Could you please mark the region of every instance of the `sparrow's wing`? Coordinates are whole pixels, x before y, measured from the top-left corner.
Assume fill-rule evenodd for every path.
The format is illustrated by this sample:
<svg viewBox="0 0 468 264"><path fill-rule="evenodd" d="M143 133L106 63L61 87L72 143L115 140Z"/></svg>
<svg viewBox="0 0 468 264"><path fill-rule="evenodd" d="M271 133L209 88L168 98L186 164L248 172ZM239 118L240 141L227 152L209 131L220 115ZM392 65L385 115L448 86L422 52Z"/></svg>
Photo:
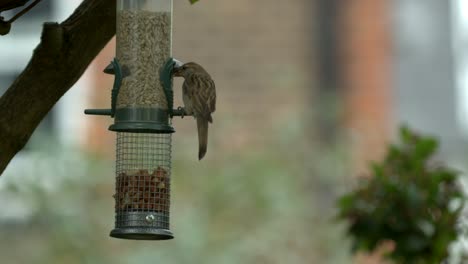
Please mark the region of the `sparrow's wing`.
<svg viewBox="0 0 468 264"><path fill-rule="evenodd" d="M211 113L215 112L216 108L216 90L214 81L210 78L209 79L210 87L210 92L208 97L207 104L209 108L209 112Z"/></svg>
<svg viewBox="0 0 468 264"><path fill-rule="evenodd" d="M214 83L211 78L207 75L203 74L193 74L191 81L192 82L188 90L189 96L191 98L193 110L195 114L195 116L199 116L204 118L211 122L212 122L211 114L215 109L216 93Z"/></svg>

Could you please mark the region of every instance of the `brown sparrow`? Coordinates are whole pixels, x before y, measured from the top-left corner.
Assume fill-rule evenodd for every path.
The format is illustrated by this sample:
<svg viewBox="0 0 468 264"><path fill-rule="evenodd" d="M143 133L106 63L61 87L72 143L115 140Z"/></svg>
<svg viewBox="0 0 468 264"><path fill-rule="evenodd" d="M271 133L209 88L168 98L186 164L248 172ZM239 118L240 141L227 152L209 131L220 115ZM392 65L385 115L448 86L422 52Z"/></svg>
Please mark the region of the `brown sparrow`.
<svg viewBox="0 0 468 264"><path fill-rule="evenodd" d="M199 145L199 160L201 160L205 155L207 151L208 131L208 123L212 123L213 121L211 114L215 111L216 99L216 95L215 84L211 77L203 67L194 62L190 62L175 68L173 74L175 76L184 78L183 89L183 98L185 115L193 115L197 122Z"/></svg>

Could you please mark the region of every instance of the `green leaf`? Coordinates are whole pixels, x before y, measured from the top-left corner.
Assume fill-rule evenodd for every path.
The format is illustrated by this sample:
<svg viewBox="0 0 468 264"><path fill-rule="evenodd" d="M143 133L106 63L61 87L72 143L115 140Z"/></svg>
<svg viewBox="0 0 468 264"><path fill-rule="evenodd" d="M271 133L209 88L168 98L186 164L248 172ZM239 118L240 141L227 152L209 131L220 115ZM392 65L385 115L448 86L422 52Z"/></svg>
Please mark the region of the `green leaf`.
<svg viewBox="0 0 468 264"><path fill-rule="evenodd" d="M436 140L432 138L428 137L427 138L421 139L417 144L414 151L417 158L424 160L428 159L436 150L438 146L438 144Z"/></svg>
<svg viewBox="0 0 468 264"><path fill-rule="evenodd" d="M428 246L428 245L431 241L419 235L413 234L409 234L405 240L404 243L405 251L410 252L418 252L422 250L423 248Z"/></svg>
<svg viewBox="0 0 468 264"><path fill-rule="evenodd" d="M431 173L434 180L437 184L442 183L451 183L455 181L457 177L457 173L455 171L451 171L447 169L438 169Z"/></svg>
<svg viewBox="0 0 468 264"><path fill-rule="evenodd" d="M200 0L189 0L190 3L193 4L199 1Z"/></svg>
<svg viewBox="0 0 468 264"><path fill-rule="evenodd" d="M344 196L343 196L339 199L338 204L342 211L347 211L351 209L354 205L355 201L355 199L353 195L346 195Z"/></svg>
<svg viewBox="0 0 468 264"><path fill-rule="evenodd" d="M424 201L424 198L422 193L421 192L415 184L411 183L410 183L406 186L404 195L406 199L405 200L408 206L414 209L419 208Z"/></svg>
<svg viewBox="0 0 468 264"><path fill-rule="evenodd" d="M410 144L414 137L414 135L409 128L405 125L404 125L400 127L400 137L405 144Z"/></svg>
<svg viewBox="0 0 468 264"><path fill-rule="evenodd" d="M384 175L384 170L383 166L375 162L372 162L370 166L371 166L372 171L375 177L383 177Z"/></svg>

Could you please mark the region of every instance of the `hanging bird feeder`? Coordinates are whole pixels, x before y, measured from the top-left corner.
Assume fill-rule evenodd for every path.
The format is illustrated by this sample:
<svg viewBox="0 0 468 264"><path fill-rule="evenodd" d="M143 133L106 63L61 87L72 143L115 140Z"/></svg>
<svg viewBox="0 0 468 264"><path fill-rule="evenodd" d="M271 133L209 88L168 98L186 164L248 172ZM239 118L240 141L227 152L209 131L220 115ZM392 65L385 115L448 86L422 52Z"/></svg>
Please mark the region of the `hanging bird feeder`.
<svg viewBox="0 0 468 264"><path fill-rule="evenodd" d="M181 114L182 110L173 110L172 71L178 62L171 58L172 10L172 0L117 0L117 56L103 72L115 76L112 92L111 109L87 109L84 114L97 115L107 115L113 117L115 122L108 129L117 133L116 152L115 226L109 235L116 238L143 240L159 240L172 239L173 235L169 227L170 194L172 134L174 130L170 123L172 116Z"/></svg>

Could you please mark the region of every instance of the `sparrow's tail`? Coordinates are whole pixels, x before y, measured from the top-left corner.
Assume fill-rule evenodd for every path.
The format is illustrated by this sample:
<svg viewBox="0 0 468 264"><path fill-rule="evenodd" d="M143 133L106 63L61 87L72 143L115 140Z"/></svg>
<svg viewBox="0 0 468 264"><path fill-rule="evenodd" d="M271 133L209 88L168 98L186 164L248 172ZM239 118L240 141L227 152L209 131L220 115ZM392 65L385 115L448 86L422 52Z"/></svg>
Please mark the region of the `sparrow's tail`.
<svg viewBox="0 0 468 264"><path fill-rule="evenodd" d="M200 161L203 157L204 157L207 151L208 133L208 120L199 117L195 120L197 120L198 136L199 142L199 154L198 156Z"/></svg>

